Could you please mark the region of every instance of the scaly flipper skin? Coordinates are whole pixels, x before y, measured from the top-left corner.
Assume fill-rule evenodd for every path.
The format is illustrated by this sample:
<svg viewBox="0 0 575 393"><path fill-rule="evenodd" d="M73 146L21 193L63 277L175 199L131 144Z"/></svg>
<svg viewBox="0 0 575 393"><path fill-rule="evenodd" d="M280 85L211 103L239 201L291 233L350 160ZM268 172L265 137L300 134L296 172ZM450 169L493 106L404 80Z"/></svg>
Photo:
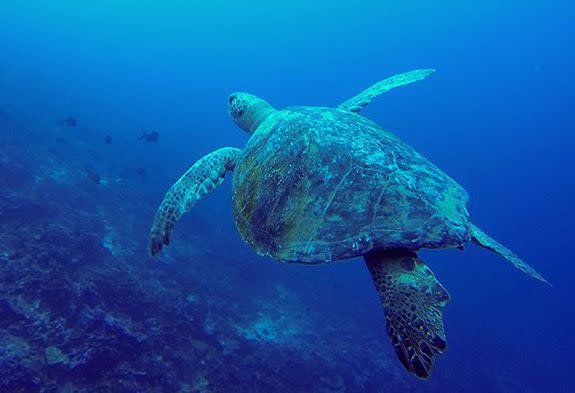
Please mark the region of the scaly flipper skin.
<svg viewBox="0 0 575 393"><path fill-rule="evenodd" d="M427 379L430 374L435 354L444 352L447 347L442 318L442 309L450 297L448 293L435 277L429 268L420 260L415 252L401 249L394 250L380 250L371 252L364 257L381 300L384 307L387 325L387 332L391 339L395 352L406 370L420 378Z"/></svg>
<svg viewBox="0 0 575 393"><path fill-rule="evenodd" d="M242 150L231 147L225 147L208 154L200 159L170 188L156 213L150 233L149 251L153 256L159 253L164 245L169 245L175 224L183 214L189 211L200 198L218 186L223 182L226 172L232 172L242 154Z"/></svg>
<svg viewBox="0 0 575 393"><path fill-rule="evenodd" d="M552 285L534 269L522 260L511 251L478 228L477 226L471 225L470 230L472 241L476 244L500 255L512 263L517 268L529 275L550 285Z"/></svg>
<svg viewBox="0 0 575 393"><path fill-rule="evenodd" d="M434 69L419 69L395 75L379 82L346 101L338 106L338 109L358 113L374 99L378 96L385 93L393 88L402 86L424 79L435 71Z"/></svg>

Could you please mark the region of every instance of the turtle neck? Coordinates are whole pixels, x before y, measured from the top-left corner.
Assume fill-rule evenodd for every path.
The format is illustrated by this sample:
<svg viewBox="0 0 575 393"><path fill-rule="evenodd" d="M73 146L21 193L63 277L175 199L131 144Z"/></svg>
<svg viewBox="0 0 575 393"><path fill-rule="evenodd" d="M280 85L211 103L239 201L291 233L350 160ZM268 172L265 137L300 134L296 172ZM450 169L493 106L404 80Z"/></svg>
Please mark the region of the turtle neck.
<svg viewBox="0 0 575 393"><path fill-rule="evenodd" d="M241 121L242 124L240 126L243 130L252 135L265 119L275 112L276 110L264 100L260 99L256 99L258 100L253 102L245 113Z"/></svg>

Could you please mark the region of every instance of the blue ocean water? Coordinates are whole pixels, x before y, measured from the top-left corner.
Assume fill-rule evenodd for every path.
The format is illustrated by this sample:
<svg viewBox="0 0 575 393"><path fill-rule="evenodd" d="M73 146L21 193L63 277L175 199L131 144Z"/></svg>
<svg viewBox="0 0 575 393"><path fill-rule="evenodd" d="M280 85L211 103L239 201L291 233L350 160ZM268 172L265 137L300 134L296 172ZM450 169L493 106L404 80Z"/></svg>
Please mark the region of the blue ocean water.
<svg viewBox="0 0 575 393"><path fill-rule="evenodd" d="M575 392L571 372L575 345L571 279L574 268L572 194L574 190L575 8L569 1L377 1L337 2L296 0L286 3L255 1L112 1L85 2L32 0L22 3L0 3L0 392ZM222 146L244 147L249 137L232 123L225 112L229 93L240 90L258 94L277 108L299 105L335 106L384 77L417 68L435 68L437 72L424 81L390 91L373 102L363 114L403 139L465 187L471 196L469 210L474 221L540 271L554 286L547 286L519 272L501 258L471 244L464 250L422 251L422 255L453 298L443 312L449 349L436 360L430 380L420 381L402 370L386 334L384 313L362 259L319 266L284 265L256 255L239 237L231 213L231 178L199 203L176 227L173 244L157 259L147 253L148 231L156 209L169 186L197 159ZM143 132L158 131L156 143L139 140Z"/></svg>

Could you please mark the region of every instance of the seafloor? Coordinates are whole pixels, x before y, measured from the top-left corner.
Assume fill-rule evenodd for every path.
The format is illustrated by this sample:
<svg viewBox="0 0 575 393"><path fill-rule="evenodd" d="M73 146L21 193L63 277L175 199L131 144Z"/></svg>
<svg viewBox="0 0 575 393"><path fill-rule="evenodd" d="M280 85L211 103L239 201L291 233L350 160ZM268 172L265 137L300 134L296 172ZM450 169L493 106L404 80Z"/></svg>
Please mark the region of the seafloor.
<svg viewBox="0 0 575 393"><path fill-rule="evenodd" d="M146 240L151 218L164 190L155 187L154 173L106 167L104 144L82 137L78 130L59 130L60 134L44 132L32 120L0 111L0 351L0 392L318 392L322 393L367 392L471 391L462 385L466 371L482 382L474 385L478 391L526 391L506 379L502 370L496 378L488 378L489 369L468 371L477 365L460 365L458 369L436 371L429 382L421 382L404 372L393 354L385 334L382 313L374 292L373 303L360 306L342 305L313 288L329 282L315 268L276 266L244 249L231 252L228 245L240 244L231 222L223 228L209 218L208 204L204 204L201 212L177 229L176 243L160 261L147 256ZM344 313L352 307L363 308L382 324L380 331L367 329ZM282 279L281 271L289 272L291 284ZM366 272L366 291L373 291ZM450 373L459 373L458 378L450 378Z"/></svg>

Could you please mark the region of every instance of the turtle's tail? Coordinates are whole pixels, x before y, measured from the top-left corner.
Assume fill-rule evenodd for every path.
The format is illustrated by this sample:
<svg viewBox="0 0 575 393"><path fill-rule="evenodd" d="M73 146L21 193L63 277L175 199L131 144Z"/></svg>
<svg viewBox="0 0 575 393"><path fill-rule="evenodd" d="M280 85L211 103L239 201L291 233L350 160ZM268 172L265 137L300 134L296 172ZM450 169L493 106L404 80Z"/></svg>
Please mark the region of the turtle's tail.
<svg viewBox="0 0 575 393"><path fill-rule="evenodd" d="M478 245L496 253L511 262L515 267L537 279L551 285L549 282L534 269L517 256L510 250L492 238L477 227L472 224L470 230L471 237L473 242Z"/></svg>

